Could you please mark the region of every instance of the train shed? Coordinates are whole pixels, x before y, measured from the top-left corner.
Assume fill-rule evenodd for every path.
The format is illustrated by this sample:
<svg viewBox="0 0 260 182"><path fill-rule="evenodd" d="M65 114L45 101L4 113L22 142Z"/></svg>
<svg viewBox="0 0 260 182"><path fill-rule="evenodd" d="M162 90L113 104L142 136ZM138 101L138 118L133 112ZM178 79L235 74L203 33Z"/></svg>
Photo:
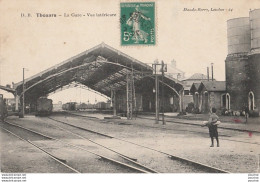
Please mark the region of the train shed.
<svg viewBox="0 0 260 182"><path fill-rule="evenodd" d="M85 85L92 90L111 98L112 100L114 110L122 111L126 111L127 106L131 102L131 106L140 111L155 111L155 95L154 91L155 85L155 78L152 67L105 44L104 42L96 46L64 61L25 80L13 85L16 92L16 100L20 101L24 93L25 103L33 106L38 98L42 96L46 96L55 91L63 88L72 83ZM180 99L183 94L183 85L175 79L165 75L162 83L162 77L159 75L159 96L164 100L160 104L165 106L166 111L178 111L182 109L181 99ZM164 96L163 98L160 91L164 88Z"/></svg>

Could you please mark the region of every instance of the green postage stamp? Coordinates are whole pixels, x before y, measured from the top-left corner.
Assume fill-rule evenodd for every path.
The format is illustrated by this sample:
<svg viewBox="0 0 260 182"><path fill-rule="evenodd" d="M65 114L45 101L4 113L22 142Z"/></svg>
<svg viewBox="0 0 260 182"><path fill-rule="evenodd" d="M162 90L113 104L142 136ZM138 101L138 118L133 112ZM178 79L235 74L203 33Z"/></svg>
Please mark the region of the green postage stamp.
<svg viewBox="0 0 260 182"><path fill-rule="evenodd" d="M121 45L155 45L156 41L155 26L155 2L123 2L121 3L120 4L120 18L121 40Z"/></svg>

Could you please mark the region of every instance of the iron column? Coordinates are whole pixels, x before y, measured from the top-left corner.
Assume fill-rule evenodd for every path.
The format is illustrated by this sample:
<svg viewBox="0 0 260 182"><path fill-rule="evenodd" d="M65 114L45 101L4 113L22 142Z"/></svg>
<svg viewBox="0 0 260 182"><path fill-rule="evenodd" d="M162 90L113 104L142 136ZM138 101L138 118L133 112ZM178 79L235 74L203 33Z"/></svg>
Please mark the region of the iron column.
<svg viewBox="0 0 260 182"><path fill-rule="evenodd" d="M164 119L164 84L163 86L164 80L164 67L165 65L163 61L162 62L162 101L161 99L162 107L162 117L163 125L167 124L166 123Z"/></svg>
<svg viewBox="0 0 260 182"><path fill-rule="evenodd" d="M113 115L115 118L116 114L116 91L113 89L111 89L111 98L113 110Z"/></svg>
<svg viewBox="0 0 260 182"><path fill-rule="evenodd" d="M24 90L25 90L24 85L24 74L25 68L23 68L23 86L22 84L23 89L22 100L22 113L21 118L24 118L24 114L25 110L24 108L25 102L25 100L24 95L25 97Z"/></svg>
<svg viewBox="0 0 260 182"><path fill-rule="evenodd" d="M155 123L158 124L159 122L159 85L158 80L157 69L157 65L159 64L155 63L154 65L155 71L155 96L156 94L155 99L156 99L155 101L156 119L155 117L156 121Z"/></svg>

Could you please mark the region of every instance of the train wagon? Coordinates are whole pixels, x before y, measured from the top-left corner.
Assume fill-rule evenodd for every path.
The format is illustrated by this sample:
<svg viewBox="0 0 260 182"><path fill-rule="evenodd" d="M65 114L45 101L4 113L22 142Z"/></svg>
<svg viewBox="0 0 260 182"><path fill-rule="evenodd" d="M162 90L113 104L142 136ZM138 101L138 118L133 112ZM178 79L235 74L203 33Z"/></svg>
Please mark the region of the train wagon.
<svg viewBox="0 0 260 182"><path fill-rule="evenodd" d="M66 103L62 105L62 109L64 110L68 110L69 106L69 105L70 104Z"/></svg>
<svg viewBox="0 0 260 182"><path fill-rule="evenodd" d="M76 109L76 104L78 103L74 102L69 102L67 103L62 105L62 109L64 110L75 111Z"/></svg>
<svg viewBox="0 0 260 182"><path fill-rule="evenodd" d="M96 109L99 110L105 110L106 108L106 103L104 102L98 102L95 106Z"/></svg>
<svg viewBox="0 0 260 182"><path fill-rule="evenodd" d="M52 100L45 97L42 97L37 100L36 112L36 116L44 116L49 115L51 114L53 109L53 105Z"/></svg>

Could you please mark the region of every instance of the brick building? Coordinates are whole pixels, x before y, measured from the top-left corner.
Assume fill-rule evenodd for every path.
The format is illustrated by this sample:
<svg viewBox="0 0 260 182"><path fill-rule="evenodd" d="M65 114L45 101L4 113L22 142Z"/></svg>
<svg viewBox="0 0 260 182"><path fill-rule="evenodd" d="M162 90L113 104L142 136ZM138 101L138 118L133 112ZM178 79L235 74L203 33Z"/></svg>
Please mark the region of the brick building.
<svg viewBox="0 0 260 182"><path fill-rule="evenodd" d="M219 110L226 107L226 102L223 101L223 97L226 97L226 85L225 81L203 81L200 83L194 83L191 87L190 93L191 92L192 93L194 102L194 108L199 110L200 112L204 113L208 113L210 110L210 108L214 107Z"/></svg>
<svg viewBox="0 0 260 182"><path fill-rule="evenodd" d="M183 104L184 108L188 107L188 104L192 102L195 104L198 102L195 103L194 96L195 92L193 93L190 92L191 88L193 84L198 84L195 86L199 86L199 85L202 81L206 81L210 79L211 81L211 77L209 77L201 73L196 73L194 74L188 78L183 80L182 81L184 89ZM215 79L212 80L216 81Z"/></svg>

